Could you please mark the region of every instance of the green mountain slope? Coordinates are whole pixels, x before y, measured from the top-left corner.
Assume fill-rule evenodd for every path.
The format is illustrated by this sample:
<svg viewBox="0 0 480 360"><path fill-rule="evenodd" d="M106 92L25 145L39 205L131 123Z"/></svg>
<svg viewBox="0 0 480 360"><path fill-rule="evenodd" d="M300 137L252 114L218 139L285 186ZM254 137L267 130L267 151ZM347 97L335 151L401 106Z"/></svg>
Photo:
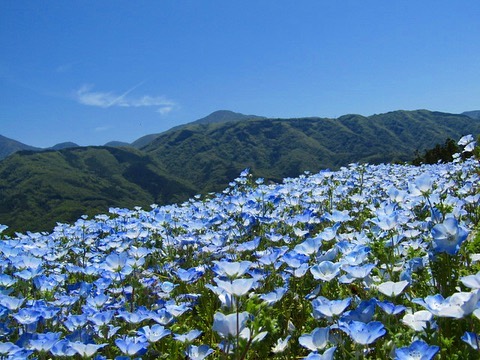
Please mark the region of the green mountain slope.
<svg viewBox="0 0 480 360"><path fill-rule="evenodd" d="M265 119L261 116L251 115L246 115L226 110L219 110L214 112L203 118L197 120L190 123L177 126L169 130L170 131L181 129L187 126L205 124L209 124L231 122L235 122L248 120L253 119ZM141 149L147 146L159 136L163 133L158 133L156 134L152 134L146 135L134 141L131 145L137 149Z"/></svg>
<svg viewBox="0 0 480 360"><path fill-rule="evenodd" d="M462 114L470 117L474 119L480 119L480 110L474 110L476 111L471 111L463 112Z"/></svg>
<svg viewBox="0 0 480 360"><path fill-rule="evenodd" d="M84 214L91 215L106 212L109 207L128 207L141 206L146 207L154 203L164 204L170 201L179 201L187 199L195 193L191 187L163 172L160 166L148 156L140 152L108 147L85 147L65 149L60 151L28 152L19 152L0 162L0 223L9 225L13 230L52 230L56 223L72 221Z"/></svg>
<svg viewBox="0 0 480 360"><path fill-rule="evenodd" d="M1 160L14 153L21 150L39 150L41 149L37 148L27 145L15 140L0 135L0 160Z"/></svg>
<svg viewBox="0 0 480 360"><path fill-rule="evenodd" d="M243 169L250 167L256 176L278 181L285 177L295 176L305 171L317 171L324 168L337 168L352 162L368 162L373 163L401 161L410 161L414 156L415 149L421 151L443 142L448 138L458 139L466 133L480 134L480 121L475 121L465 116L419 110L420 111L399 111L368 117L357 115L346 115L336 119L314 118L288 119L264 119L245 122L193 125L161 134L143 150L158 159L170 173L180 177L187 176L202 192L219 190Z"/></svg>

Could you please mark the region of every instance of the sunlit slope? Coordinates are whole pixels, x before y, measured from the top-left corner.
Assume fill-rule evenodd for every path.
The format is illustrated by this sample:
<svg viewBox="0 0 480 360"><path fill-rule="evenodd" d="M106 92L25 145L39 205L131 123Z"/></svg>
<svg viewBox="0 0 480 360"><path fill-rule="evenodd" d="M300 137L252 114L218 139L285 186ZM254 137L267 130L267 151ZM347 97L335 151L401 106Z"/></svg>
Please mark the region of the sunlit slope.
<svg viewBox="0 0 480 360"><path fill-rule="evenodd" d="M256 176L278 181L286 177L296 176L305 171L316 171L326 168L338 168L353 162L366 162L373 163L410 161L413 157L415 150L421 151L443 142L448 138L457 139L468 133L480 134L480 121L465 116L420 110L418 111L399 111L367 117L356 115L346 115L337 119L315 118L285 119L263 119L215 124L191 125L163 133L147 146L143 150L158 159L170 173L180 177L187 177L202 191L218 190L225 186L243 169L249 167Z"/></svg>
<svg viewBox="0 0 480 360"><path fill-rule="evenodd" d="M72 221L83 214L91 215L107 211L110 206L128 207L141 206L147 207L151 204L183 200L194 194L193 190L188 186L166 174L154 160L139 151L104 147L87 147L35 153L31 152L23 152L12 155L0 163L0 223L6 224L15 229L44 230L53 228L57 222Z"/></svg>

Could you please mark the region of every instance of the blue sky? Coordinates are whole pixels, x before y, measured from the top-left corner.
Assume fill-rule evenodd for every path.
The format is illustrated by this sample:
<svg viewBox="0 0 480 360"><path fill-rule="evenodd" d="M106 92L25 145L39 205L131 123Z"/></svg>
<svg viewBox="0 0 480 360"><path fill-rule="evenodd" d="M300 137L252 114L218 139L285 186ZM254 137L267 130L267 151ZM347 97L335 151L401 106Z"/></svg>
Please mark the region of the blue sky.
<svg viewBox="0 0 480 360"><path fill-rule="evenodd" d="M216 110L225 109L243 113L283 118L308 116L337 117L349 113L368 115L402 109L426 109L456 113L480 108L480 2L468 0L345 0L306 0L302 1L266 0L184 1L180 0L136 1L0 1L0 134L34 146L47 147L67 140L83 145L100 145L112 140L131 142L143 135L164 131L174 126L201 118Z"/></svg>

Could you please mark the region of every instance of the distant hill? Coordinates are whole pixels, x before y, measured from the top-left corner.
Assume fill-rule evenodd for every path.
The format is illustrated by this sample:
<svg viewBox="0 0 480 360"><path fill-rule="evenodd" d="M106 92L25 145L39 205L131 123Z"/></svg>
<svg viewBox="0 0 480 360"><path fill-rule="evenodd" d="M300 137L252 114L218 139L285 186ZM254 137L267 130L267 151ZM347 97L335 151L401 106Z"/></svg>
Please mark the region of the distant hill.
<svg viewBox="0 0 480 360"><path fill-rule="evenodd" d="M246 115L226 110L220 110L216 111L205 117L197 120L189 124L212 124L216 123L235 122L255 119L257 120L266 118L262 116L252 115Z"/></svg>
<svg viewBox="0 0 480 360"><path fill-rule="evenodd" d="M480 119L480 110L475 110L477 111L471 111L463 112L462 114L474 119Z"/></svg>
<svg viewBox="0 0 480 360"><path fill-rule="evenodd" d="M231 122L235 122L248 120L255 119L264 119L265 117L254 115L246 115L226 110L220 110L216 111L205 117L189 123L177 126L167 131L172 131L183 128L186 126L195 125L205 125L217 123ZM140 149L146 146L163 133L157 133L144 136L138 139L131 144L134 148Z"/></svg>
<svg viewBox="0 0 480 360"><path fill-rule="evenodd" d="M56 221L65 222L73 221L83 214L91 215L104 212L111 206L122 207L147 206L152 203L163 204L182 201L195 194L221 191L245 168L250 168L255 176L278 182L287 177L294 177L306 171L314 172L327 168L335 169L353 162L404 162L413 160L416 153L443 143L449 138L457 139L466 134L480 135L480 120L463 115L418 110L414 111L397 111L366 117L359 115L346 115L336 119L321 118L269 119L224 112L178 127L157 135L144 145L141 150L125 147L80 147L39 152L20 151L0 162L0 224L5 224L16 230L51 230Z"/></svg>
<svg viewBox="0 0 480 360"><path fill-rule="evenodd" d="M22 231L51 230L57 222L68 222L77 219L84 214L91 215L107 212L109 207L130 207L141 206L146 207L154 203L163 204L185 200L195 194L194 190L188 185L166 173L156 161L142 152L110 147L82 147L52 151L35 152L27 151L17 152L0 162L0 224L7 224L13 229Z"/></svg>
<svg viewBox="0 0 480 360"><path fill-rule="evenodd" d="M65 142L57 144L50 148L48 149L54 150L58 150L75 147L77 147L81 146L77 144L72 142Z"/></svg>
<svg viewBox="0 0 480 360"><path fill-rule="evenodd" d="M103 146L118 147L132 147L132 145L130 143L118 141L111 141L107 143Z"/></svg>
<svg viewBox="0 0 480 360"><path fill-rule="evenodd" d="M39 150L41 149L31 146L27 145L15 140L0 135L0 160L5 158L10 155L18 151L23 150Z"/></svg>
<svg viewBox="0 0 480 360"><path fill-rule="evenodd" d="M371 163L392 162L405 162L413 159L415 150L422 151L439 143L444 143L447 138L459 139L462 135L470 133L480 134L480 121L474 121L466 116L420 110L418 111L398 111L367 117L359 115L346 115L337 119L317 118L282 119L268 119L201 125L194 124L161 134L142 150L158 159L163 164L168 172L177 176L187 178L202 192L219 190L223 187L244 168L248 167L252 169L254 175L277 181L290 176L296 176L304 171L316 171L327 168L334 169L352 162L367 162Z"/></svg>

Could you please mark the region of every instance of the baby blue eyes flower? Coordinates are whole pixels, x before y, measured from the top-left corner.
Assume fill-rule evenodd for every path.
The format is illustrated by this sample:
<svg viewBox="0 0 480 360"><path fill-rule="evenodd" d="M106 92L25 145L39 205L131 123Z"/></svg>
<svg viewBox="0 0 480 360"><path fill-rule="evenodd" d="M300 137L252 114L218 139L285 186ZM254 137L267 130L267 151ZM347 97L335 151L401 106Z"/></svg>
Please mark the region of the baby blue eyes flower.
<svg viewBox="0 0 480 360"><path fill-rule="evenodd" d="M449 317L458 319L470 314L475 310L480 299L480 289L470 292L461 292L455 293L448 298L444 299L442 295L438 294L431 296L427 296L424 300L420 299L414 299L413 301L421 305L434 315L442 317Z"/></svg>
<svg viewBox="0 0 480 360"><path fill-rule="evenodd" d="M10 342L0 342L0 358L3 359L27 359L29 356L33 351L29 351L27 352L22 348Z"/></svg>
<svg viewBox="0 0 480 360"><path fill-rule="evenodd" d="M76 353L83 357L87 358L92 356L100 349L106 346L108 344L86 344L79 342L70 342L70 347L75 350Z"/></svg>
<svg viewBox="0 0 480 360"><path fill-rule="evenodd" d="M405 347L401 348L395 350L394 357L395 360L429 360L433 359L439 350L439 346L430 346L423 341L417 340L412 343L409 347Z"/></svg>
<svg viewBox="0 0 480 360"><path fill-rule="evenodd" d="M403 291L409 283L408 281L404 280L402 281L396 282L388 281L377 285L377 290L383 294L389 297L392 297L397 296L403 292Z"/></svg>
<svg viewBox="0 0 480 360"><path fill-rule="evenodd" d="M174 339L181 342L191 342L196 339L196 338L202 334L202 331L195 329L194 329L185 334L174 334Z"/></svg>
<svg viewBox="0 0 480 360"><path fill-rule="evenodd" d="M220 276L224 276L232 278L242 277L250 268L252 264L250 261L235 262L223 261L212 261L216 265L212 269L216 274Z"/></svg>
<svg viewBox="0 0 480 360"><path fill-rule="evenodd" d="M206 358L210 354L214 353L214 350L207 345L203 345L197 346L193 345L189 345L186 352L184 353L192 360L202 360Z"/></svg>
<svg viewBox="0 0 480 360"><path fill-rule="evenodd" d="M287 287L280 287L275 289L273 289L275 290L269 293L260 295L259 298L265 301L268 305L272 305L282 299L282 298L288 290Z"/></svg>
<svg viewBox="0 0 480 360"><path fill-rule="evenodd" d="M337 276L340 272L341 263L334 263L330 261L323 261L318 264L310 268L310 271L315 279L329 282Z"/></svg>
<svg viewBox="0 0 480 360"><path fill-rule="evenodd" d="M471 332L465 332L461 339L463 341L472 347L473 349L478 350L480 349L480 337L478 334Z"/></svg>
<svg viewBox="0 0 480 360"><path fill-rule="evenodd" d="M465 276L461 278L460 279L460 280L465 286L470 288L473 289L480 289L480 272L476 273L478 274Z"/></svg>
<svg viewBox="0 0 480 360"><path fill-rule="evenodd" d="M227 315L225 315L219 312L215 312L214 317L213 330L217 332L218 334L224 338L227 338L231 336L236 336L242 332L245 329L247 321L249 320L251 315L248 312L234 313Z"/></svg>
<svg viewBox="0 0 480 360"><path fill-rule="evenodd" d="M408 326L415 331L421 331L426 329L429 327L433 327L432 321L433 317L432 313L426 310L421 310L414 313L406 313L402 319L402 323Z"/></svg>
<svg viewBox="0 0 480 360"><path fill-rule="evenodd" d="M392 315L396 315L401 313L406 310L406 307L402 305L396 305L390 302L384 301L383 302L379 301L378 300L377 305L387 314Z"/></svg>
<svg viewBox="0 0 480 360"><path fill-rule="evenodd" d="M231 295L242 296L249 292L252 288L256 280L252 278L246 279L238 279L231 281L223 281L217 278L213 279L215 280L219 288Z"/></svg>
<svg viewBox="0 0 480 360"><path fill-rule="evenodd" d="M164 337L170 335L171 331L167 329L165 329L163 325L158 324L156 324L152 326L151 327L147 326L142 327L137 333L138 335L143 337L149 342L154 343L158 341Z"/></svg>
<svg viewBox="0 0 480 360"><path fill-rule="evenodd" d="M318 328L314 329L311 333L301 335L298 340L301 345L309 350L314 351L320 350L325 348L329 342L329 335L330 327L325 327L323 328Z"/></svg>
<svg viewBox="0 0 480 360"><path fill-rule="evenodd" d="M204 271L200 269L196 268L191 268L186 270L181 268L179 268L175 272L179 279L184 282L189 283L193 283L197 281L204 273Z"/></svg>
<svg viewBox="0 0 480 360"><path fill-rule="evenodd" d="M118 254L111 254L106 257L104 264L105 269L112 272L120 274L124 276L129 274L134 270L128 263L128 256L125 252Z"/></svg>
<svg viewBox="0 0 480 360"><path fill-rule="evenodd" d="M29 309L31 308L21 308L18 313L14 314L13 315L13 316L20 324L25 325L36 323L38 321L39 321L42 315L40 311Z"/></svg>
<svg viewBox="0 0 480 360"><path fill-rule="evenodd" d="M368 345L376 341L380 337L386 334L386 331L383 324L378 321L374 321L367 323L356 321L348 321L340 324L339 328L349 335L355 343L362 345Z"/></svg>
<svg viewBox="0 0 480 360"><path fill-rule="evenodd" d="M0 286L8 288L9 287L15 284L17 281L16 279L7 274L0 274Z"/></svg>
<svg viewBox="0 0 480 360"><path fill-rule="evenodd" d="M314 318L320 318L324 317L331 318L338 315L342 314L345 310L350 304L352 298L348 298L343 300L329 300L323 297L320 297L312 301L313 312Z"/></svg>
<svg viewBox="0 0 480 360"><path fill-rule="evenodd" d="M415 196L422 195L426 195L431 191L433 184L433 179L431 175L427 172L415 178L414 184L409 184L409 189L411 194Z"/></svg>
<svg viewBox="0 0 480 360"><path fill-rule="evenodd" d="M87 317L86 313L81 315L70 315L66 321L63 324L68 330L73 332L74 331L79 328L83 327L87 322Z"/></svg>
<svg viewBox="0 0 480 360"><path fill-rule="evenodd" d="M458 142L458 145L463 146L464 146L464 150L461 152L471 152L475 149L476 143L473 136L471 134L463 136Z"/></svg>
<svg viewBox="0 0 480 360"><path fill-rule="evenodd" d="M61 340L56 342L49 351L55 356L60 357L72 357L76 354L77 354L76 350L72 347L70 341L66 340Z"/></svg>
<svg viewBox="0 0 480 360"><path fill-rule="evenodd" d="M4 295L0 294L0 306L2 306L12 311L14 311L21 307L25 300L25 298L17 298L6 295Z"/></svg>
<svg viewBox="0 0 480 360"><path fill-rule="evenodd" d="M308 360L333 360L335 351L337 347L335 346L325 350L323 354L321 354L315 351L316 352L311 352L308 356L303 359Z"/></svg>
<svg viewBox="0 0 480 360"><path fill-rule="evenodd" d="M137 355L138 356L143 355L146 351L149 343L145 341L143 337L133 337L125 336L122 338L115 339L115 343L121 352L129 356L133 356Z"/></svg>
<svg viewBox="0 0 480 360"><path fill-rule="evenodd" d="M352 278L355 279L362 279L368 276L372 270L375 266L374 264L367 264L360 266L344 265L343 264L341 268Z"/></svg>
<svg viewBox="0 0 480 360"><path fill-rule="evenodd" d="M277 343L271 348L271 352L272 352L275 354L281 353L285 351L288 346L291 335L288 335L287 337L283 339L279 338L277 341Z"/></svg>
<svg viewBox="0 0 480 360"><path fill-rule="evenodd" d="M433 250L438 253L445 252L448 254L453 255L457 254L459 250L462 243L466 240L468 235L468 231L463 227L459 225L458 221L454 218L451 217L446 219L443 223L435 225L432 229L431 233L433 238Z"/></svg>
<svg viewBox="0 0 480 360"><path fill-rule="evenodd" d="M61 333L53 333L49 332L51 333L41 334L37 334L37 338L35 339L31 339L29 342L29 348L40 352L48 352L59 339L60 339Z"/></svg>
<svg viewBox="0 0 480 360"><path fill-rule="evenodd" d="M89 320L93 323L98 326L106 325L110 323L113 317L114 313L114 311L110 310L109 311L99 312L94 314L93 316L89 317Z"/></svg>

